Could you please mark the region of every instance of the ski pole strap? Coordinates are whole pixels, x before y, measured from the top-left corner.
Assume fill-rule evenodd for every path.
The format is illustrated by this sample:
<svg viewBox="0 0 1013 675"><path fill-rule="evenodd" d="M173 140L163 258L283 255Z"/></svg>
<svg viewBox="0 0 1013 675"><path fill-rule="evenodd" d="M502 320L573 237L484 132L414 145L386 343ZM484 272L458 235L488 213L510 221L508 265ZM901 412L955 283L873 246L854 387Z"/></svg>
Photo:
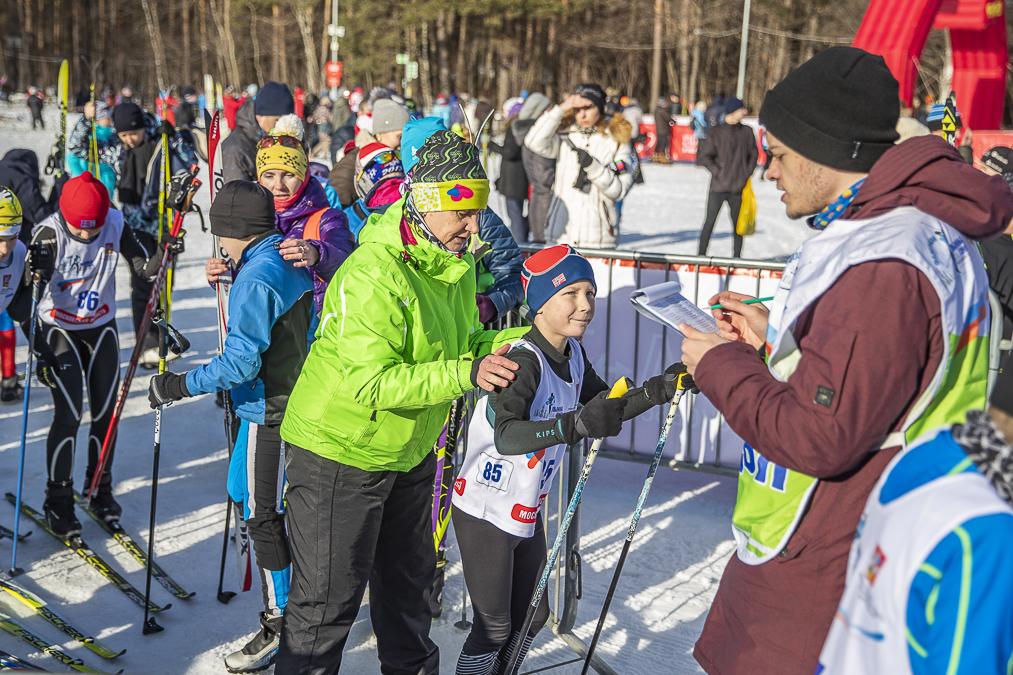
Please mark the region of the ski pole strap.
<svg viewBox="0 0 1013 675"><path fill-rule="evenodd" d="M168 349L178 356L186 352L190 347L190 342L182 333L169 324L165 314L158 310L153 320L155 326L166 330Z"/></svg>

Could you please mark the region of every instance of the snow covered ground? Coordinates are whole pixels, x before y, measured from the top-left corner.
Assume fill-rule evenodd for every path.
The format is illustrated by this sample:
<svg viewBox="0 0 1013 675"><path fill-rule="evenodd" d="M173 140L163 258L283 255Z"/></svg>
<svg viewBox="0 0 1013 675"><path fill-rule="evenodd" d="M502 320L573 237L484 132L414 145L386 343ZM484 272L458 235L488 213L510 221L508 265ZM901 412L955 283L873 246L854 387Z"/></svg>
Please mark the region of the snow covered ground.
<svg viewBox="0 0 1013 675"><path fill-rule="evenodd" d="M164 412L155 555L163 567L197 597L178 601L153 583L152 598L161 605L172 600L173 607L156 618L166 631L152 636L141 635L142 611L63 545L39 529L19 546L19 564L28 572L17 581L48 599L59 614L127 655L107 664L22 606L0 596L0 610L15 615L24 626L95 667L147 675L225 673L221 658L241 646L256 627L261 595L257 589L234 598L226 607L215 600L223 524L227 457L221 410L205 395L173 405ZM729 478L662 469L656 479L598 651L619 673L701 673L691 654L724 566L733 549L729 525L736 484ZM647 468L643 465L599 459L585 492L580 525L584 588L575 632L587 642L594 627ZM694 166L646 166L646 185L636 187L625 204L623 248L693 254L706 200L707 174ZM117 497L124 506L123 524L136 538L147 540L154 415L146 401L147 371L138 371L121 423L114 471ZM203 262L210 250L210 236L202 233L196 216L187 216L187 249L177 269L172 322L192 340L193 349L171 368L179 373L211 359L216 349L215 298L204 280ZM745 244L748 258L786 258L809 233L803 223L786 220L772 183L756 183L759 203L758 233ZM49 391L37 385L32 387L25 480L25 501L41 509L45 480L45 437L53 414ZM441 649L443 672L451 674L466 634L453 626L461 616L462 578L458 552L451 531L444 617L434 622L432 636ZM27 110L0 105L0 155L15 146L35 149L44 165L57 121L47 109L47 131L31 131ZM22 414L20 405L0 408L0 473L3 491L14 491ZM367 610L363 607L348 639L342 673L375 673L379 671ZM82 517L85 540L143 592L144 570L88 518ZM523 671L541 668L574 658L570 649L547 630L539 636ZM128 279L123 264L118 275L117 312L123 366L131 350ZM64 673L65 668L7 633L0 633L0 648ZM711 255L730 255L730 228L723 213L711 245ZM9 568L10 540L0 541L0 566ZM235 566L230 552L225 588L236 589ZM0 504L0 523L11 527L14 508ZM86 459L77 459L75 477L80 486ZM23 341L17 356L22 371L27 354ZM551 672L578 673L579 663ZM87 416L77 446L86 445ZM210 198L203 188L198 201L205 208Z"/></svg>

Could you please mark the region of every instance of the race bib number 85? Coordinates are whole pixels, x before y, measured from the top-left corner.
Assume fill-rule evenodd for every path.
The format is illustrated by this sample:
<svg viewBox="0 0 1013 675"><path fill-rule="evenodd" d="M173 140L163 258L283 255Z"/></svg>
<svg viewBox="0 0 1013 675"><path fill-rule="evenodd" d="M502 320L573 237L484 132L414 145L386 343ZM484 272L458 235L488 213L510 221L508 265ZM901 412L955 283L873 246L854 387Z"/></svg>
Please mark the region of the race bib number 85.
<svg viewBox="0 0 1013 675"><path fill-rule="evenodd" d="M513 469L513 465L505 461L500 457L495 457L488 453L483 452L478 467L478 475L475 482L505 492L508 490Z"/></svg>

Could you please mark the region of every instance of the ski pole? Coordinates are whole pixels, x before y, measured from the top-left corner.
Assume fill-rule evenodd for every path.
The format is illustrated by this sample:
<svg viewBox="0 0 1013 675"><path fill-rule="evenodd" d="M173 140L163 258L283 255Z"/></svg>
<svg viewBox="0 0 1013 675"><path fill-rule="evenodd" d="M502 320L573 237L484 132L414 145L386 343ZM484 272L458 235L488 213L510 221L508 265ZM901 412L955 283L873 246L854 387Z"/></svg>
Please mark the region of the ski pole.
<svg viewBox="0 0 1013 675"><path fill-rule="evenodd" d="M141 633L145 635L161 632L164 628L160 626L150 614L150 595L152 575L153 547L155 537L157 493L160 453L161 417L164 405L156 407L155 414L151 499L146 572L145 595L145 615ZM167 329L161 321L163 311L159 309L157 316L158 321L159 347L159 374L166 372L166 360L168 348L168 334Z"/></svg>
<svg viewBox="0 0 1013 675"><path fill-rule="evenodd" d="M23 573L23 570L16 565L19 537L19 528L27 435L27 427L34 356L36 323L41 287L41 276L36 272L33 281L31 323L29 330L29 339L22 421L22 435L20 447L17 482L13 544L12 545L12 559L9 575L13 577Z"/></svg>
<svg viewBox="0 0 1013 675"><path fill-rule="evenodd" d="M474 406L474 398L473 393L469 391L465 394L464 401L463 423L464 428L463 445L463 451L461 454L461 462L463 466L464 459L467 455L471 417ZM472 624L467 619L467 603L468 597L467 584L462 571L462 614L460 622L455 622L454 627L460 630L469 630Z"/></svg>
<svg viewBox="0 0 1013 675"><path fill-rule="evenodd" d="M218 601L226 605L237 593L223 590L223 583L224 579L229 537L231 514L233 503L230 495L227 499L227 507L220 568L217 597Z"/></svg>
<svg viewBox="0 0 1013 675"><path fill-rule="evenodd" d="M85 496L89 503L97 490L99 481L108 460L109 452L116 434L132 381L137 369L144 342L144 338L160 298L160 290L165 278L172 252L166 247L162 252L161 263L155 277L128 366L116 400L114 411L102 444L98 465L91 484ZM170 232L171 236L178 237L181 231L185 209L176 210ZM198 180L193 180L190 187L190 200L202 183ZM188 209L190 202L186 201Z"/></svg>
<svg viewBox="0 0 1013 675"><path fill-rule="evenodd" d="M549 578L558 558L558 554L565 542L567 532L581 498L583 489L599 451L604 441L604 437L595 440L585 462L564 516L560 521L556 538L530 603L516 643L511 651L507 666L502 672L508 675L512 675L516 667L522 647L533 620L535 612L547 587ZM624 376L615 383L609 393L609 398L621 398L633 383Z"/></svg>
<svg viewBox="0 0 1013 675"><path fill-rule="evenodd" d="M227 604L237 593L223 590L223 586L229 538L231 514L234 504L227 491L227 507L220 566L217 599L223 604ZM223 392L223 402L225 409L225 422L227 445L230 461L234 448L231 405L231 398L229 392Z"/></svg>
<svg viewBox="0 0 1013 675"><path fill-rule="evenodd" d="M679 403L686 390L682 388L682 381L687 375L683 373L678 376L677 390L674 396L652 461L635 509L619 559L591 642L589 646L582 670L580 675L587 675L595 650L603 629L607 614L634 537L643 508L653 483Z"/></svg>

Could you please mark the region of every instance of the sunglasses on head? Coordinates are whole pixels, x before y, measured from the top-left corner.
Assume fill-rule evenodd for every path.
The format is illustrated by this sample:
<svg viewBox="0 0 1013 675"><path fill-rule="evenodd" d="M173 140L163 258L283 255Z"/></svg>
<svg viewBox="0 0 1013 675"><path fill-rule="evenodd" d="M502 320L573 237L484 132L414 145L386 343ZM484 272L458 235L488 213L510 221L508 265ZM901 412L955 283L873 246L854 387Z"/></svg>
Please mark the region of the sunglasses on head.
<svg viewBox="0 0 1013 675"><path fill-rule="evenodd" d="M397 150L393 149L390 149L379 152L370 160L370 164L386 164L396 159L400 159L400 156Z"/></svg>
<svg viewBox="0 0 1013 675"><path fill-rule="evenodd" d="M296 149L301 148L301 144L299 140L291 136L284 135L282 136L273 136L269 135L261 138L258 143L258 148L265 148L272 147L276 145Z"/></svg>

